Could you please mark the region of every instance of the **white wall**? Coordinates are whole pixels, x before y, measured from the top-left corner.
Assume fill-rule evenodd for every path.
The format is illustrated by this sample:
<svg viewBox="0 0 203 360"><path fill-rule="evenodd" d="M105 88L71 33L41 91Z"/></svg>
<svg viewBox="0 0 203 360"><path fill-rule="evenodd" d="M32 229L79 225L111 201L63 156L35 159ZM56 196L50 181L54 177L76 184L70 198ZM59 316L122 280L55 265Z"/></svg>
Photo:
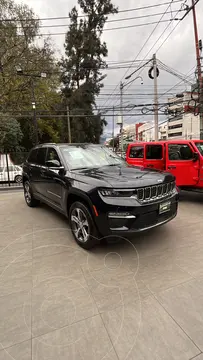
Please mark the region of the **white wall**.
<svg viewBox="0 0 203 360"><path fill-rule="evenodd" d="M200 128L200 118L198 114L198 116L194 116L194 114L186 113L188 114L184 114L183 121L183 137L187 139L187 138L198 139L200 135L199 136Z"/></svg>

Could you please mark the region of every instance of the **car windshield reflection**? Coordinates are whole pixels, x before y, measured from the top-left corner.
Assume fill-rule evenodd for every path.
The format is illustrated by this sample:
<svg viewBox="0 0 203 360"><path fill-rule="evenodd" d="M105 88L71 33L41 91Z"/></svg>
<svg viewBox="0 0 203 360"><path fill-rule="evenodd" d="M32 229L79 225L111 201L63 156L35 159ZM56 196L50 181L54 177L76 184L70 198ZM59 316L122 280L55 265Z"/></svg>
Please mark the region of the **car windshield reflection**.
<svg viewBox="0 0 203 360"><path fill-rule="evenodd" d="M117 157L114 153L107 149L103 147L95 146L68 146L66 147L62 147L62 152L67 163L71 171L72 170L79 170L92 169L96 169L107 166L120 166L126 162L121 158Z"/></svg>

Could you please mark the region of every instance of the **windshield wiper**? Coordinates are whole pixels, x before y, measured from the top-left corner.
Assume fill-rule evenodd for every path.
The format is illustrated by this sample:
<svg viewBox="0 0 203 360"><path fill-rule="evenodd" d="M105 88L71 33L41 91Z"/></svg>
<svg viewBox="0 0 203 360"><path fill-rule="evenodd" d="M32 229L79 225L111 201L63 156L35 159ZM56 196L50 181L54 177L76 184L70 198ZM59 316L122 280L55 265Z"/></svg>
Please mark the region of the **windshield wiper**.
<svg viewBox="0 0 203 360"><path fill-rule="evenodd" d="M119 166L120 168L121 164L119 163L116 164L116 163L112 164L108 164L107 166Z"/></svg>
<svg viewBox="0 0 203 360"><path fill-rule="evenodd" d="M85 167L81 167L79 168L75 168L71 169L71 171L84 170L88 170L91 168Z"/></svg>

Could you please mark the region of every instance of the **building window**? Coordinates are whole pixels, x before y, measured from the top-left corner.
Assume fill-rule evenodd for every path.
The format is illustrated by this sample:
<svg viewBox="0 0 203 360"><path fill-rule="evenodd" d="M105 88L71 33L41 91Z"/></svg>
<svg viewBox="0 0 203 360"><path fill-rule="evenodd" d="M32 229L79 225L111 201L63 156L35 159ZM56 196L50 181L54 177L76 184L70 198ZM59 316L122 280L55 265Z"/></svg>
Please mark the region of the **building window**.
<svg viewBox="0 0 203 360"><path fill-rule="evenodd" d="M175 125L170 125L168 128L168 130L182 128L183 126L183 124L177 124Z"/></svg>
<svg viewBox="0 0 203 360"><path fill-rule="evenodd" d="M142 146L133 146L130 148L130 152L129 157L132 158L142 158L140 159L144 158L144 147Z"/></svg>
<svg viewBox="0 0 203 360"><path fill-rule="evenodd" d="M193 158L193 153L189 145L185 144L180 144L176 143L178 144L169 144L168 147L168 154L169 160L192 160Z"/></svg>
<svg viewBox="0 0 203 360"><path fill-rule="evenodd" d="M162 145L150 145L146 146L147 151L146 152L146 159L151 159L149 160L158 159L162 159L163 157L163 149Z"/></svg>
<svg viewBox="0 0 203 360"><path fill-rule="evenodd" d="M175 133L170 133L169 132L168 137L173 137L182 136L182 132L175 132L177 133L173 132Z"/></svg>

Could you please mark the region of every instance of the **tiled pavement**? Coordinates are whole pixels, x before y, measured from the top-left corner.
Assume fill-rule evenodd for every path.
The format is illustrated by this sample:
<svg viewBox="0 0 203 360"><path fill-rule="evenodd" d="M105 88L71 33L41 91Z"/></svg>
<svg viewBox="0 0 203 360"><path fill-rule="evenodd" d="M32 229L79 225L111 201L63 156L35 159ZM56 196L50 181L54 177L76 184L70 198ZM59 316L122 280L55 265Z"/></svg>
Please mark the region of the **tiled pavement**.
<svg viewBox="0 0 203 360"><path fill-rule="evenodd" d="M146 360L203 360L203 223L202 219L203 209L203 197L195 194L183 194L180 204L179 215L174 221L161 228L139 235L131 242L126 240L118 244L97 247L89 253L82 250L74 243L65 218L44 206L32 210L26 206L21 192L13 193L0 193L0 360Z"/></svg>

